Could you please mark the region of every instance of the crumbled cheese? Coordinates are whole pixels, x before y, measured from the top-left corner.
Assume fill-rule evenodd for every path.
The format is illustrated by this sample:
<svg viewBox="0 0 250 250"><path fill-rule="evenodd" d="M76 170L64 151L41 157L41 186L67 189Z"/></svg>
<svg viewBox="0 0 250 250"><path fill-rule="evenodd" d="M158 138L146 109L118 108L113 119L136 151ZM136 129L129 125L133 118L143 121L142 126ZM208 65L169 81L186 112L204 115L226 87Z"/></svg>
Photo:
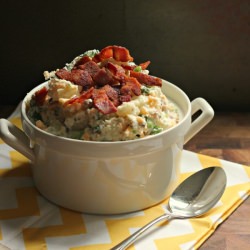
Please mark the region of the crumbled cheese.
<svg viewBox="0 0 250 250"><path fill-rule="evenodd" d="M54 78L55 76L55 72L57 71L50 71L52 72L46 71L45 70L43 74L45 79L46 80L47 80L51 78Z"/></svg>
<svg viewBox="0 0 250 250"><path fill-rule="evenodd" d="M54 100L52 101L57 101L61 98L68 99L72 98L74 96L79 96L80 94L80 87L79 85L75 85L68 81L59 79L51 79L49 83L49 90L48 95Z"/></svg>
<svg viewBox="0 0 250 250"><path fill-rule="evenodd" d="M117 115L120 116L125 116L130 114L133 115L138 115L140 112L139 108L136 106L134 101L129 101L131 102L124 102L122 105L118 106Z"/></svg>

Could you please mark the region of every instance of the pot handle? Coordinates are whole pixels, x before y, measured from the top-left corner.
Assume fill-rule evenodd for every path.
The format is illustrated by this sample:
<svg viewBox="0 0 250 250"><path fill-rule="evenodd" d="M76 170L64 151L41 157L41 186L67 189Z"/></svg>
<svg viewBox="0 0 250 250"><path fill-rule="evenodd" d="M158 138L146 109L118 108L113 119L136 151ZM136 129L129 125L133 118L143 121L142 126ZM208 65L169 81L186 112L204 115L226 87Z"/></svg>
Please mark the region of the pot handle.
<svg viewBox="0 0 250 250"><path fill-rule="evenodd" d="M35 157L33 150L29 147L30 143L29 139L22 130L17 127L7 120L2 118L1 120L0 118L0 136L5 143L12 147L25 156L32 161L34 161Z"/></svg>
<svg viewBox="0 0 250 250"><path fill-rule="evenodd" d="M192 122L190 127L188 131L184 137L184 144L186 143L195 135L206 125L211 121L214 115L214 111L208 102L204 99L199 97L199 98L194 99L191 103L191 115L193 115L200 110L201 112L201 114L193 121Z"/></svg>

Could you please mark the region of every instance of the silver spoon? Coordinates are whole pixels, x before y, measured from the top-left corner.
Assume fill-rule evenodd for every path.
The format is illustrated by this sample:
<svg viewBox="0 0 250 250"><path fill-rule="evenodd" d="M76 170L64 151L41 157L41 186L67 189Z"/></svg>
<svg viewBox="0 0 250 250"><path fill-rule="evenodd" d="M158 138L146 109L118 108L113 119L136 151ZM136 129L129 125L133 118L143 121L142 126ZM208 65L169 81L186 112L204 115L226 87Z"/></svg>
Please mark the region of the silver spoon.
<svg viewBox="0 0 250 250"><path fill-rule="evenodd" d="M205 213L215 205L219 200L224 192L226 185L226 175L223 169L219 167L208 167L197 172L189 177L185 180L178 186L170 197L166 213L158 217L141 228L133 234L117 245L110 250L123 250L135 242L137 238L152 226L159 222L163 220L180 219L195 217L199 216Z"/></svg>

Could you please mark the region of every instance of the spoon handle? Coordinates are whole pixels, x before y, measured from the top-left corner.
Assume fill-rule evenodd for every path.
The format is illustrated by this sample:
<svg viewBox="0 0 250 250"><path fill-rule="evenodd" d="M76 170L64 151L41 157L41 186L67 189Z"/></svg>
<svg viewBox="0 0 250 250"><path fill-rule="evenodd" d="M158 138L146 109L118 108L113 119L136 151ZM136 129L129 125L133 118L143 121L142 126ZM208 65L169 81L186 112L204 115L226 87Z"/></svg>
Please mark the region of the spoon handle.
<svg viewBox="0 0 250 250"><path fill-rule="evenodd" d="M154 225L158 223L163 220L170 220L172 218L171 214L164 214L156 218L152 221L147 224L138 230L130 236L114 247L109 250L123 250L125 249L137 240L138 237Z"/></svg>

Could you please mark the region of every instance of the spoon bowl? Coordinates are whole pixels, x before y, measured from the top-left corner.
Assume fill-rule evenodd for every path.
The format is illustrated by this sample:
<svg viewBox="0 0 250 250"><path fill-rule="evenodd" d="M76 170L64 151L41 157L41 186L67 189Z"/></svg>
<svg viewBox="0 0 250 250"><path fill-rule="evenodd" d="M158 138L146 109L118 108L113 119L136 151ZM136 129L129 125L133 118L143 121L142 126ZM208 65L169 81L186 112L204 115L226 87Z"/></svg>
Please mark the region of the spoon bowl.
<svg viewBox="0 0 250 250"><path fill-rule="evenodd" d="M170 213L188 218L189 217L195 217L203 214L213 207L218 201L224 192L226 185L226 177L225 173L223 169L219 167L210 167L201 170L195 173L188 178L179 185L175 190L171 196L169 200L168 209Z"/></svg>
<svg viewBox="0 0 250 250"><path fill-rule="evenodd" d="M170 198L168 204L166 213L158 217L144 226L126 239L111 249L112 250L120 250L125 249L133 243L135 242L138 237L152 226L159 222L163 220L180 219L195 217L199 216L205 213L213 207L219 200L223 194L226 187L226 183L227 181L225 172L222 168L218 167L208 167L197 172L190 176L186 179L175 189Z"/></svg>

